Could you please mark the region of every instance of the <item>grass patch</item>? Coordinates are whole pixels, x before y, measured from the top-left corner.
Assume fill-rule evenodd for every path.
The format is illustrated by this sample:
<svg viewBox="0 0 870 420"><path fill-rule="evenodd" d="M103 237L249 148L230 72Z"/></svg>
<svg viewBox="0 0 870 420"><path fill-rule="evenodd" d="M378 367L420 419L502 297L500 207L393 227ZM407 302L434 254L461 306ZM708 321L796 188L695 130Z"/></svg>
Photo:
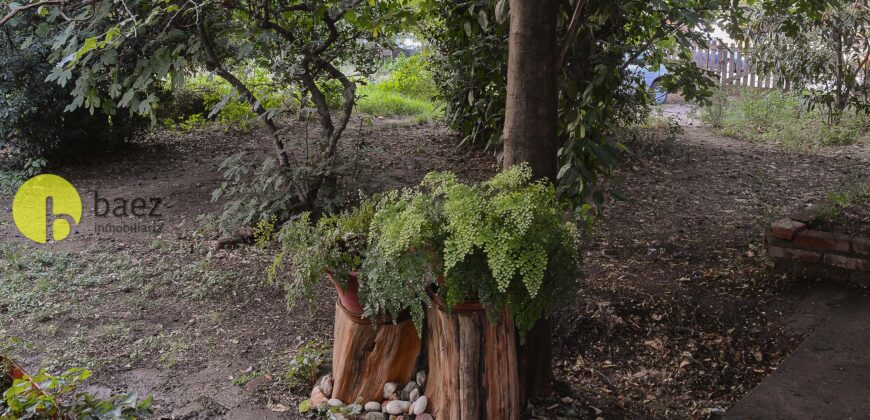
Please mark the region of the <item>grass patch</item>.
<svg viewBox="0 0 870 420"><path fill-rule="evenodd" d="M406 95L379 84L360 86L359 93L362 97L358 102L357 109L364 113L377 116L414 116L417 122L424 122L439 119L443 116L443 107L439 103Z"/></svg>
<svg viewBox="0 0 870 420"><path fill-rule="evenodd" d="M121 366L143 359L156 360L169 367L185 360L196 344L186 329L174 329L157 324L157 332L142 338L141 326L126 323L124 314L118 319L111 317L113 313L133 311L176 313L167 309L179 304L208 306L221 295L243 293L243 287L256 287L257 283L232 266L216 264L225 260L211 258L209 244L167 241L154 243L161 251L151 251L147 257L135 254L115 253L96 245L80 253L58 250L47 250L11 242L0 245L0 352L25 349L21 344L5 338L22 335L42 343L38 348L43 357L42 365L52 371L62 370L71 366L97 367L102 366ZM206 323L215 325L219 313L201 315Z"/></svg>
<svg viewBox="0 0 870 420"><path fill-rule="evenodd" d="M828 193L825 201L827 205L818 212L818 218L816 222L821 224L830 223L840 216L845 209L851 206L856 205L865 207L870 206L870 182L859 182L844 189L833 191Z"/></svg>
<svg viewBox="0 0 870 420"><path fill-rule="evenodd" d="M235 271L213 266L210 256L205 249L198 249L200 258L172 258L171 255L183 255L191 251L183 244L168 243L165 247L168 253L157 254L145 264L135 261L130 255L109 253L99 247L95 247L82 254L60 251L51 251L10 243L0 244L0 291L0 325L4 316L18 317L23 316L36 321L51 319L74 310L87 312L91 304L100 304L100 296L94 293L101 289L131 291L146 297L155 291L167 287L180 289L186 298L205 299L234 290L243 276Z"/></svg>
<svg viewBox="0 0 870 420"><path fill-rule="evenodd" d="M724 135L752 142L778 144L789 149L817 149L823 147L846 145L858 143L870 144L870 136L866 133L870 124L870 116L848 111L837 121L829 123L825 115L819 110L807 110L802 96L796 92L762 91L746 89L740 92L739 96L727 96L726 92L720 91L715 94L711 105L703 108L701 112L702 121L718 130Z"/></svg>

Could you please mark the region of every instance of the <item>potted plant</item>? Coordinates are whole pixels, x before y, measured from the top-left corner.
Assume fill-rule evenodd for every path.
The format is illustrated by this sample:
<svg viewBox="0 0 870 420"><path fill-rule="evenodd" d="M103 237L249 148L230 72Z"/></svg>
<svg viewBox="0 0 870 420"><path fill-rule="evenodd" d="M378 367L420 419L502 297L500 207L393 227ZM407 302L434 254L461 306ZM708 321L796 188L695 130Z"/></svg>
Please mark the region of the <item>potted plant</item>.
<svg viewBox="0 0 870 420"><path fill-rule="evenodd" d="M91 372L83 368L72 368L60 375L52 375L41 369L33 376L28 375L8 357L0 356L0 418L31 418L64 420L85 418L90 419L104 418L123 419L134 419L149 418L154 415L150 407L153 398L149 397L139 401L135 392L127 395L113 395L106 399L102 399L85 392L76 392L80 383L91 376Z"/></svg>
<svg viewBox="0 0 870 420"><path fill-rule="evenodd" d="M449 309L468 303L484 308L496 319L506 310L515 323L522 337L564 294L579 277L579 230L571 213L559 203L554 186L540 181L533 181L529 167L521 165L502 172L486 182L475 184L460 183L453 173L445 172L428 174L418 189L388 194L377 205L370 224L367 256L362 263L362 275L365 279L360 292L366 316L373 317L409 310L420 334L426 309L432 299Z"/></svg>
<svg viewBox="0 0 870 420"><path fill-rule="evenodd" d="M14 381L23 377L24 373L18 365L10 359L0 355L0 398L7 389L11 387Z"/></svg>
<svg viewBox="0 0 870 420"><path fill-rule="evenodd" d="M368 229L375 206L376 199L363 199L361 205L351 210L322 218L313 224L310 213L305 213L283 226L277 236L282 250L276 255L268 273L269 280L274 282L280 278L286 292L289 306L294 306L302 300L306 300L313 308L315 292L325 276L335 285L342 308L355 315L362 315L363 309L358 295L359 285L359 270L366 253Z"/></svg>

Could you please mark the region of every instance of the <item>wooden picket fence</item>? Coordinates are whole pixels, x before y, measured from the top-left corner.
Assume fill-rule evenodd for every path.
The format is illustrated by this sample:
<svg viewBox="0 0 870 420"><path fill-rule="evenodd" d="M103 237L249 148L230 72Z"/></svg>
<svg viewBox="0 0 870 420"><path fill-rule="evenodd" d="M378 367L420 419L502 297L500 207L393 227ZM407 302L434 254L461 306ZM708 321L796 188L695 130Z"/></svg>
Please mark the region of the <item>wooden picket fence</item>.
<svg viewBox="0 0 870 420"><path fill-rule="evenodd" d="M696 65L700 68L715 73L721 86L742 86L763 89L781 88L786 86L780 86L774 77L761 75L756 72L750 60L751 54L751 47L745 43L729 43L714 41L707 47L694 47L691 52Z"/></svg>

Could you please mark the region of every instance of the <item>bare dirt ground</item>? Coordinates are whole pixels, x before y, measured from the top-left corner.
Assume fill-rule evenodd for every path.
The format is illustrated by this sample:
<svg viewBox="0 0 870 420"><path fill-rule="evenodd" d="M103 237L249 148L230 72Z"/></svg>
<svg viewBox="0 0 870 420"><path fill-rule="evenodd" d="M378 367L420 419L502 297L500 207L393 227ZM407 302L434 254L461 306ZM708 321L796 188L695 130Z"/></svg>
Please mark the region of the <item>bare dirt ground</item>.
<svg viewBox="0 0 870 420"><path fill-rule="evenodd" d="M586 245L583 286L555 316L557 393L529 408L539 418L703 418L720 414L774 369L829 312L826 303L845 292L768 274L760 239L767 222L857 180L870 180L870 153L863 149L832 149L808 156L720 137L694 124L672 141L652 136L626 141L632 149L620 173L625 201L609 202ZM18 237L10 219L11 192L0 193L0 289L0 350L13 350L30 370L43 366L56 371L79 365L95 370L89 390L100 393L134 390L155 396L157 412L168 418L296 418L295 407L305 396L304 388L289 389L284 375L301 345L311 340L329 345L332 326L331 289L324 287L313 315L302 309L287 310L281 289L263 282L270 255L251 246L214 252L211 237L197 234L197 216L220 208L208 198L222 179L216 167L229 155L245 148L255 157L270 153L270 142L264 132L237 133L211 127L185 132L158 132L118 155L96 157L91 163L54 169L83 192L86 213L97 191L101 197L162 197L165 207L161 218L145 222L164 224L161 234L96 234L93 229L103 221L86 215L76 234L62 242L37 247ZM350 130L346 143L365 145L360 173L348 188L383 189L415 184L427 171L451 169L471 179L484 178L498 168L490 154L457 147L458 140L439 126L376 119L373 126ZM690 116L687 110L665 111Z"/></svg>

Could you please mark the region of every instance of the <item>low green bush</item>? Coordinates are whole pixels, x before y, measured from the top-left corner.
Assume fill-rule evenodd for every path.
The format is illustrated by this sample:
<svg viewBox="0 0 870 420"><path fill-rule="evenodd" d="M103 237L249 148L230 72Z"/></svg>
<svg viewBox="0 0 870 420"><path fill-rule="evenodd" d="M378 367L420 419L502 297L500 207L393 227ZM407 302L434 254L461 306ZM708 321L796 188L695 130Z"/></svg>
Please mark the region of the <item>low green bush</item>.
<svg viewBox="0 0 870 420"><path fill-rule="evenodd" d="M159 114L163 125L176 128L187 129L201 125L210 120L247 131L258 117L251 109L250 104L242 99L231 85L223 79L210 74L198 73L186 80L183 89L175 94L171 101ZM265 109L295 109L297 102L290 91L279 86L267 70L260 67L253 67L243 73L242 81L248 86L252 87L253 92Z"/></svg>
<svg viewBox="0 0 870 420"><path fill-rule="evenodd" d="M316 380L320 367L327 362L331 353L331 349L315 340L309 340L299 348L296 354L290 361L285 377L291 389L299 389L308 386Z"/></svg>
<svg viewBox="0 0 870 420"><path fill-rule="evenodd" d="M6 149L18 165L27 167L29 173L39 172L49 161L62 160L81 153L88 153L127 141L150 124L149 119L126 111L120 112L102 107L99 101L92 102L89 106L80 106L68 112L68 107L73 100L71 93L76 87L71 83L60 85L46 80L56 66L49 58L51 54L51 44L27 15L9 22L0 41L0 109L0 149ZM93 86L90 90L97 91L105 87Z"/></svg>
<svg viewBox="0 0 870 420"><path fill-rule="evenodd" d="M432 101L438 94L438 89L434 81L431 69L432 64L428 50L424 50L420 53L408 57L401 56L388 63L386 67L388 74L386 79L378 83L383 88L409 97Z"/></svg>
<svg viewBox="0 0 870 420"><path fill-rule="evenodd" d="M853 111L845 113L839 118L831 122L821 110L808 110L803 97L799 92L784 92L776 90L764 91L745 89L736 96L726 96L723 91L716 94L710 106L701 109L701 120L720 131L725 135L752 142L775 143L787 148L802 149L811 149L829 146L845 145L870 141L867 131L870 126L870 116Z"/></svg>
<svg viewBox="0 0 870 420"><path fill-rule="evenodd" d="M152 417L151 396L139 402L136 392L126 395L118 395L105 399L97 398L90 394L81 392L74 393L80 383L90 377L91 373L88 369L75 368L57 376L48 374L45 370L41 370L35 375L17 379L6 389L0 389L2 396L0 400L0 420L26 419L45 419L70 418L82 420L113 419L138 419Z"/></svg>

